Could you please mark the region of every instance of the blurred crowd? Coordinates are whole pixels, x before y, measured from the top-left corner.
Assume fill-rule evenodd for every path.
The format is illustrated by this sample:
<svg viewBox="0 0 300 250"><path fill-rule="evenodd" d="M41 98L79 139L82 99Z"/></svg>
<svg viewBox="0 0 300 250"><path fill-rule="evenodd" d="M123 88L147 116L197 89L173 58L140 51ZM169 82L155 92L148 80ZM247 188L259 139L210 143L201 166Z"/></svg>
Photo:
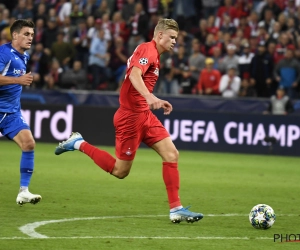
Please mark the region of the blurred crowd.
<svg viewBox="0 0 300 250"><path fill-rule="evenodd" d="M34 74L34 83L32 87L48 89L59 88L69 89L118 90L124 78L127 60L131 55L138 44L152 39L154 28L159 18L174 18L178 22L180 29L174 50L161 56L161 67L159 79L155 92L169 94L219 95L228 98L241 96L246 97L276 97L278 90L290 99L298 98L300 94L300 0L102 0L2 0L0 6L0 45L11 41L9 27L17 19L32 19L36 24L33 46L29 52L31 59L27 68Z"/></svg>

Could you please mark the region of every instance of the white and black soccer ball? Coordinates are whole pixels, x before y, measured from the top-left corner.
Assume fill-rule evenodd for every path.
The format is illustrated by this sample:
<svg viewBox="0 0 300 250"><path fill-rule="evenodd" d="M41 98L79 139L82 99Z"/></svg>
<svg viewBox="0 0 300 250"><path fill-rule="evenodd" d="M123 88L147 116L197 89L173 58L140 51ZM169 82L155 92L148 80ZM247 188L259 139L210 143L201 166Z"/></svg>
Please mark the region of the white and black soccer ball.
<svg viewBox="0 0 300 250"><path fill-rule="evenodd" d="M141 58L140 57L139 62L141 65L146 65L148 63L148 59L146 58Z"/></svg>
<svg viewBox="0 0 300 250"><path fill-rule="evenodd" d="M276 216L274 210L269 205L263 204L258 204L252 208L249 214L249 220L252 226L257 229L268 229L272 227L276 219Z"/></svg>

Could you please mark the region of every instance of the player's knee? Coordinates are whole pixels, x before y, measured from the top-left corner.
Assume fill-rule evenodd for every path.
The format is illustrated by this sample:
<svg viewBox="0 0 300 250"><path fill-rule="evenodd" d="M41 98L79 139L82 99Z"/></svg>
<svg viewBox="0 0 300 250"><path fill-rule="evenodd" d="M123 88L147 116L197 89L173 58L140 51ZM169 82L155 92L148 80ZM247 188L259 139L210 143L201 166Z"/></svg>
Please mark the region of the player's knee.
<svg viewBox="0 0 300 250"><path fill-rule="evenodd" d="M23 142L21 147L22 149L22 151L30 151L34 150L35 146L35 141L32 139L28 139L30 140L27 140Z"/></svg>
<svg viewBox="0 0 300 250"><path fill-rule="evenodd" d="M179 158L179 152L176 148L173 150L169 151L167 155L166 154L166 159L164 159L164 161L169 162L178 162Z"/></svg>
<svg viewBox="0 0 300 250"><path fill-rule="evenodd" d="M127 176L129 175L129 171L115 170L117 171L113 171L112 174L119 179L123 179Z"/></svg>

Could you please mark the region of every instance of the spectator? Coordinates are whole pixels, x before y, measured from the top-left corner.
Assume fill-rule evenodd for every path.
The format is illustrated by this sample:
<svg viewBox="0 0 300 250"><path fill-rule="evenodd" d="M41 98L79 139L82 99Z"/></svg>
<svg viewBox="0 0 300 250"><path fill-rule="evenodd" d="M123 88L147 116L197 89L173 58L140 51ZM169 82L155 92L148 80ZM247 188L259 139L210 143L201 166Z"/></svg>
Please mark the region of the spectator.
<svg viewBox="0 0 300 250"><path fill-rule="evenodd" d="M61 75L63 71L63 70L60 66L59 62L55 59L53 59L51 63L50 69L48 74L46 76L45 74L44 80L45 84L44 88L49 89L55 89L60 87L60 81Z"/></svg>
<svg viewBox="0 0 300 250"><path fill-rule="evenodd" d="M182 71L181 76L181 80L180 84L181 88L181 93L184 94L191 94L193 93L193 89L196 83L192 78L191 76L192 74L189 67L187 66L185 66Z"/></svg>
<svg viewBox="0 0 300 250"><path fill-rule="evenodd" d="M279 84L280 87L284 88L286 93L290 98L294 98L298 97L297 88L298 85L300 80L300 63L296 60L294 56L293 47L287 47L287 49L285 53L285 57L277 64L275 68L274 75L276 80Z"/></svg>
<svg viewBox="0 0 300 250"><path fill-rule="evenodd" d="M35 27L35 34L33 40L33 44L42 43L46 42L45 41L45 32L44 23L44 19L40 18L36 20Z"/></svg>
<svg viewBox="0 0 300 250"><path fill-rule="evenodd" d="M123 73L126 69L128 57L127 51L124 45L124 41L122 37L115 37L112 45L109 50L110 54L110 58L109 65L108 65L112 72L112 74L114 85L112 88L114 91L117 87L117 85L121 80Z"/></svg>
<svg viewBox="0 0 300 250"><path fill-rule="evenodd" d="M63 23L65 18L70 16L72 9L72 7L74 0L70 1L66 0L59 0L59 3L56 5L58 17L58 21L61 23Z"/></svg>
<svg viewBox="0 0 300 250"><path fill-rule="evenodd" d="M235 26L228 15L224 14L223 17L223 21L221 26L220 24L220 30L225 33L226 32L228 32L232 37L236 32L236 28Z"/></svg>
<svg viewBox="0 0 300 250"><path fill-rule="evenodd" d="M263 20L265 16L265 12L269 10L273 13L273 16L278 17L281 12L281 10L279 6L273 1L275 0L266 0L266 4L263 7L261 12L261 16L260 20Z"/></svg>
<svg viewBox="0 0 300 250"><path fill-rule="evenodd" d="M200 52L200 43L198 39L193 39L192 44L192 54L189 56L188 61L189 67L191 74L190 78L191 76L192 85L195 85L197 82L201 71L205 66L205 56L201 53Z"/></svg>
<svg viewBox="0 0 300 250"><path fill-rule="evenodd" d="M267 114L282 115L286 115L293 112L294 110L293 106L290 99L286 94L285 96L285 92L284 88L280 87L279 87L276 92L276 95L271 96L268 107L268 110L263 113Z"/></svg>
<svg viewBox="0 0 300 250"><path fill-rule="evenodd" d="M249 15L250 13L250 11L253 7L253 0L236 0L234 6L236 10L236 16L238 19L240 21L242 17L245 17Z"/></svg>
<svg viewBox="0 0 300 250"><path fill-rule="evenodd" d="M5 41L5 43L10 42L12 39L11 35L10 30L11 25L15 22L16 19L13 17L12 16L9 20L9 25L7 26L3 29L2 28L1 35L2 39L6 40Z"/></svg>
<svg viewBox="0 0 300 250"><path fill-rule="evenodd" d="M73 35L77 29L77 27L76 25L72 25L71 20L72 19L68 16L69 17L65 17L63 22L60 28L63 32L64 34L63 41L67 43L72 43Z"/></svg>
<svg viewBox="0 0 300 250"><path fill-rule="evenodd" d="M216 36L217 32L219 31L219 26L216 26L215 23L216 21L215 16L210 16L207 21L207 31L214 36Z"/></svg>
<svg viewBox="0 0 300 250"><path fill-rule="evenodd" d="M64 32L60 31L57 36L57 41L53 43L52 47L51 48L51 53L52 59L56 59L64 70L65 70L72 66L71 65L72 61L73 61L75 52L74 51L74 47L69 43L64 42L63 40L64 36Z"/></svg>
<svg viewBox="0 0 300 250"><path fill-rule="evenodd" d="M126 3L122 6L121 13L122 17L125 21L129 21L135 14L134 10L135 8L135 0L127 0Z"/></svg>
<svg viewBox="0 0 300 250"><path fill-rule="evenodd" d="M92 77L92 89L102 89L107 88L108 74L106 67L109 60L109 57L107 51L108 47L107 46L107 42L104 38L104 30L100 29L97 37L93 37L91 43L89 51L90 52L89 59L89 66L91 71Z"/></svg>
<svg viewBox="0 0 300 250"><path fill-rule="evenodd" d="M263 20L258 23L259 27L263 27L267 32L267 33L271 34L273 31L273 26L275 22L275 19L273 18L273 14L272 10L268 9L265 10L267 11L265 11Z"/></svg>
<svg viewBox="0 0 300 250"><path fill-rule="evenodd" d="M283 14L284 13L286 17L291 18L289 17L294 18L295 16L295 14L297 10L297 8L295 4L295 0L288 0L286 5L284 8Z"/></svg>
<svg viewBox="0 0 300 250"><path fill-rule="evenodd" d="M205 19L207 19L210 15L215 16L220 4L220 1L218 0L201 0L202 4L202 14Z"/></svg>
<svg viewBox="0 0 300 250"><path fill-rule="evenodd" d="M273 24L272 33L271 32L269 38L267 42L269 44L271 42L276 43L277 45L278 41L281 31L281 26L278 22L274 22Z"/></svg>
<svg viewBox="0 0 300 250"><path fill-rule="evenodd" d="M214 69L213 68L214 60L211 58L206 58L205 62L206 66L206 68L201 71L196 89L197 93L203 95L215 95L219 94L219 84L221 76L220 72L218 70Z"/></svg>
<svg viewBox="0 0 300 250"><path fill-rule="evenodd" d="M88 32L87 27L85 20L82 19L78 21L77 28L75 31L73 35L73 40L72 38L74 48L75 48L76 53L75 54L75 60L79 60L79 61L83 62L85 70L87 68L89 52L89 47L87 33Z"/></svg>
<svg viewBox="0 0 300 250"><path fill-rule="evenodd" d="M224 56L222 63L220 66L220 69L219 69L223 74L228 71L228 67L229 65L234 66L237 70L239 62L239 58L236 54L236 49L237 49L236 45L232 44L228 44L230 45L227 45L227 55ZM239 74L238 69L236 72L237 76Z"/></svg>
<svg viewBox="0 0 300 250"><path fill-rule="evenodd" d="M57 15L55 8L50 8L48 11L48 18L47 16L48 21L51 21L56 23L56 25L60 25L62 23L59 21L59 17Z"/></svg>
<svg viewBox="0 0 300 250"><path fill-rule="evenodd" d="M127 26L125 21L122 18L121 12L119 11L118 11L113 14L112 21L111 30L113 38L114 37L121 37L123 40L124 44L128 44L127 43L129 36L129 32L130 32Z"/></svg>
<svg viewBox="0 0 300 250"><path fill-rule="evenodd" d="M95 0L89 0L85 1L85 2L83 6L83 11L86 17L87 16L92 16L93 12L93 11L96 7Z"/></svg>
<svg viewBox="0 0 300 250"><path fill-rule="evenodd" d="M221 64L223 59L222 54L221 48L217 46L216 46L212 48L212 58L214 62L213 65L213 69L215 69L219 71L220 65Z"/></svg>
<svg viewBox="0 0 300 250"><path fill-rule="evenodd" d="M74 61L72 69L69 69L63 72L61 76L61 88L68 89L72 88L73 89L84 89L86 88L87 78L87 72L83 69L82 64L80 61Z"/></svg>
<svg viewBox="0 0 300 250"><path fill-rule="evenodd" d="M252 11L248 18L248 22L251 30L251 35L252 37L256 37L258 33L258 26L259 18L256 12Z"/></svg>
<svg viewBox="0 0 300 250"><path fill-rule="evenodd" d="M69 17L70 17L71 21L72 26L73 25L76 25L80 20L85 19L86 19L86 17L84 13L84 12L81 11L79 5L77 4L73 4L72 7L70 15L69 15L64 18ZM61 20L61 23L65 22L63 21L65 20Z"/></svg>
<svg viewBox="0 0 300 250"><path fill-rule="evenodd" d="M254 97L258 96L256 94L255 88L251 85L250 81L251 80L246 78L241 80L241 85L238 96L243 97Z"/></svg>
<svg viewBox="0 0 300 250"><path fill-rule="evenodd" d="M33 19L35 23L36 23L38 19L42 19L43 20L43 24L46 24L47 20L47 11L46 4L42 3L39 3L37 7L37 14L36 12Z"/></svg>
<svg viewBox="0 0 300 250"><path fill-rule="evenodd" d="M196 8L195 1L199 1L197 0L187 0L189 1L183 0L174 0L173 3L173 13L172 18L178 21L179 29L190 33L190 29L193 25L193 23L195 23L194 19L196 16L197 9Z"/></svg>
<svg viewBox="0 0 300 250"><path fill-rule="evenodd" d="M250 75L251 79L250 80L251 86L254 86L258 97L270 97L271 93L272 82L273 64L273 59L271 55L267 53L266 49L265 44L264 42L260 42L258 46L258 50L256 54L254 56L251 61L251 70Z"/></svg>
<svg viewBox="0 0 300 250"><path fill-rule="evenodd" d="M104 38L110 45L111 39L112 41L111 28L111 21L109 19L109 15L108 13L104 13L102 16L102 24L101 24L103 31L104 29L105 36L104 34Z"/></svg>
<svg viewBox="0 0 300 250"><path fill-rule="evenodd" d="M128 54L132 54L136 47L147 39L148 31L148 18L146 14L143 9L143 7L141 3L136 3L135 8L135 14L130 19L130 35L128 43Z"/></svg>
<svg viewBox="0 0 300 250"><path fill-rule="evenodd" d="M224 20L224 18L227 14L229 17L231 22L235 24L235 26L238 26L237 11L233 5L232 0L224 0L224 6L220 6L217 11L217 16L215 24L216 27L222 27Z"/></svg>
<svg viewBox="0 0 300 250"><path fill-rule="evenodd" d="M239 24L238 29L243 30L243 34L244 38L249 39L251 35L251 28L248 22L247 17L242 16L239 20Z"/></svg>
<svg viewBox="0 0 300 250"><path fill-rule="evenodd" d="M169 78L165 78L169 81L167 82L166 83L166 89L170 89L171 93L175 94L179 94L179 89L180 83L182 80L182 73L184 68L188 66L188 58L186 55L186 49L183 45L178 48L178 53L172 56L173 64L172 66L171 62L166 64L170 67L171 65L171 71L169 75L166 76ZM173 75L173 79L171 78Z"/></svg>
<svg viewBox="0 0 300 250"><path fill-rule="evenodd" d="M262 23L259 23L258 27L258 31L257 38L259 43L261 41L266 43L269 39L270 36L265 27Z"/></svg>
<svg viewBox="0 0 300 250"><path fill-rule="evenodd" d="M93 16L97 19L99 18L102 19L102 18L105 13L109 15L111 14L110 11L107 1L108 0L102 0L99 7L93 12Z"/></svg>
<svg viewBox="0 0 300 250"><path fill-rule="evenodd" d="M250 70L251 61L254 56L254 53L251 53L250 50L250 45L247 43L246 42L243 46L243 53L240 57L239 55L239 76L243 79L248 79L250 78L250 74L251 68Z"/></svg>
<svg viewBox="0 0 300 250"><path fill-rule="evenodd" d="M279 23L281 27L281 31L286 31L287 29L287 17L283 14L285 13L281 13L277 18L277 22Z"/></svg>
<svg viewBox="0 0 300 250"><path fill-rule="evenodd" d="M16 19L33 19L33 15L32 11L27 9L26 6L26 0L19 0L18 3L18 5L13 9L12 13L12 17L14 17Z"/></svg>
<svg viewBox="0 0 300 250"><path fill-rule="evenodd" d="M51 53L49 49L44 48L42 43L37 43L34 47L34 49L31 56L28 65L29 63L30 70L34 76L35 87L38 88L43 88L44 86L44 81L45 77L48 73L50 64L51 57L50 56Z"/></svg>
<svg viewBox="0 0 300 250"><path fill-rule="evenodd" d="M58 29L56 20L55 20L52 19L47 21L47 26L44 33L44 47L47 48L51 49L52 46L55 41L56 41L58 32L59 31Z"/></svg>
<svg viewBox="0 0 300 250"><path fill-rule="evenodd" d="M197 32L195 32L194 37L199 40L201 44L204 44L206 40L207 35L209 34L207 30L207 20L205 19L200 19L199 22L199 27Z"/></svg>
<svg viewBox="0 0 300 250"><path fill-rule="evenodd" d="M102 20L99 18L95 19L95 21L94 26L89 28L88 31L87 35L89 43L90 45L90 43L92 39L92 38L97 37L98 37L98 33L102 28Z"/></svg>
<svg viewBox="0 0 300 250"><path fill-rule="evenodd" d="M240 90L241 80L236 74L237 69L236 65L229 65L227 68L227 74L223 75L220 80L219 89L219 91L223 97L231 98L233 97L237 97L239 93Z"/></svg>
<svg viewBox="0 0 300 250"><path fill-rule="evenodd" d="M10 20L10 13L8 9L4 8L1 13L1 10L0 13L0 31L2 31L5 27L9 26Z"/></svg>

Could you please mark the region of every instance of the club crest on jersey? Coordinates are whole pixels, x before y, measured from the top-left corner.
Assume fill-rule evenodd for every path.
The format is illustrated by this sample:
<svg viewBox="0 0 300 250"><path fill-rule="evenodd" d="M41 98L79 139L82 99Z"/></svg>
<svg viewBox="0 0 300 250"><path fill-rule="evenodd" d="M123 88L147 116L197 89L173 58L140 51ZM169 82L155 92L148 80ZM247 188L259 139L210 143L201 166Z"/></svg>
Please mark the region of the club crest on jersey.
<svg viewBox="0 0 300 250"><path fill-rule="evenodd" d="M155 75L159 76L159 69L157 67L154 72Z"/></svg>
<svg viewBox="0 0 300 250"><path fill-rule="evenodd" d="M126 155L130 156L132 153L129 147L127 151L126 150Z"/></svg>
<svg viewBox="0 0 300 250"><path fill-rule="evenodd" d="M141 65L146 65L148 63L148 59L146 58L141 58L140 57L139 62Z"/></svg>

